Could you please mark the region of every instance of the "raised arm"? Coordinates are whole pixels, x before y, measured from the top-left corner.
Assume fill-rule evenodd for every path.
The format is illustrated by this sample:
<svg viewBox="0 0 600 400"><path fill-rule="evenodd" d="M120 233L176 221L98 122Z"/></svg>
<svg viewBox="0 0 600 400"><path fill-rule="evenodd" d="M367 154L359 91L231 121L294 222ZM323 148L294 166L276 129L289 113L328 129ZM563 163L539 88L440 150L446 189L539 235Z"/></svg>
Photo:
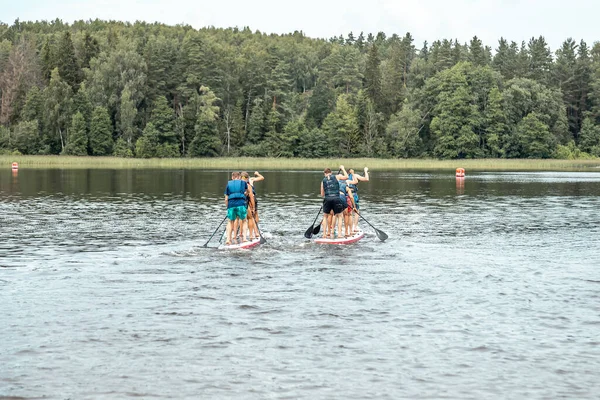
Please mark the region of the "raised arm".
<svg viewBox="0 0 600 400"><path fill-rule="evenodd" d="M250 184L254 185L252 184L255 182L264 180L264 176L263 176L257 171L254 172L254 177L249 178Z"/></svg>
<svg viewBox="0 0 600 400"><path fill-rule="evenodd" d="M342 170L342 174L337 174L336 177L337 180L346 180L348 179L348 175L343 165L339 165L341 166L339 168L341 172Z"/></svg>
<svg viewBox="0 0 600 400"><path fill-rule="evenodd" d="M365 167L364 170L364 176L361 176L357 174L356 177L359 181L369 181L368 167Z"/></svg>
<svg viewBox="0 0 600 400"><path fill-rule="evenodd" d="M353 178L352 180L348 180L345 182L349 185L356 185L358 182L359 181L358 176L357 174L353 174Z"/></svg>

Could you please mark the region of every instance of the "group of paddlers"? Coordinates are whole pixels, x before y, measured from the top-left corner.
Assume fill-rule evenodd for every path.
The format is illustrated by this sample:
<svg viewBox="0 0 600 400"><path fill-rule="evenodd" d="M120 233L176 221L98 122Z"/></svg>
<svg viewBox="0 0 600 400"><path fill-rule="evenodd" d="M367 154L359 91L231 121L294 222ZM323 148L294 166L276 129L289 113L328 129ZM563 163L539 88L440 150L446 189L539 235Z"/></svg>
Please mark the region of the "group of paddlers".
<svg viewBox="0 0 600 400"><path fill-rule="evenodd" d="M349 237L358 232L359 208L358 183L362 181L369 181L368 168L364 167L364 175L356 174L352 168L347 173L344 166L340 165L338 173L334 175L329 167L324 170L324 177L321 183L321 195L323 199L323 226L324 238L345 237ZM225 202L227 210L226 246L236 242L241 243L254 240L260 236L258 225L259 218L257 208L256 193L254 187L254 183L265 179L257 170L251 178L247 172L233 172L225 190Z"/></svg>
<svg viewBox="0 0 600 400"><path fill-rule="evenodd" d="M351 168L347 173L343 165L340 165L338 173L334 175L329 167L324 170L324 177L321 183L321 196L324 197L323 204L324 217L322 222L323 226L324 238L332 239L336 237L336 226L337 228L337 238L343 237L347 238L359 232L358 224L359 216L358 210L360 209L358 191L358 183L361 181L369 181L368 168L364 167L364 176L357 174Z"/></svg>
<svg viewBox="0 0 600 400"><path fill-rule="evenodd" d="M232 172L231 179L227 184L225 191L225 204L227 208L226 246L232 243L251 241L260 236L258 225L259 218L254 186L255 182L264 180L264 177L257 170L251 178L247 172Z"/></svg>

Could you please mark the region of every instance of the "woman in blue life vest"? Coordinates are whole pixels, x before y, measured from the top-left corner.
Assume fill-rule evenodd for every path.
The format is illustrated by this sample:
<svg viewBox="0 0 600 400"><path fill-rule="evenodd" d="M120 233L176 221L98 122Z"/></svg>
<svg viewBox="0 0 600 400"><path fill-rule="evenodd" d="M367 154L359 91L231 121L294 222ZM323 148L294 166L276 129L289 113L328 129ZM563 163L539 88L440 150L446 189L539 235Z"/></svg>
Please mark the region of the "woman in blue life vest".
<svg viewBox="0 0 600 400"><path fill-rule="evenodd" d="M248 223L249 237L250 241L254 240L255 238L261 236L257 226L259 219L257 205L256 192L254 186L255 182L264 180L264 177L257 171L254 172L254 177L250 177L247 172L242 172L241 175L242 180L246 181L249 187L247 193L246 199L247 205L247 217Z"/></svg>
<svg viewBox="0 0 600 400"><path fill-rule="evenodd" d="M225 191L225 203L227 207L227 215L228 221L226 231L226 245L231 244L235 236L234 227L234 222L237 218L242 222L240 227L243 241L247 241L246 233L247 229L247 214L246 195L248 188L248 183L240 179L240 172L233 172L231 176L232 180L228 181Z"/></svg>
<svg viewBox="0 0 600 400"><path fill-rule="evenodd" d="M334 175L329 167L324 170L324 177L321 183L321 196L324 198L323 203L323 210L324 214L323 223L325 224L324 235L325 238L334 238L334 222L337 222L338 230L341 236L342 228L342 220L340 216L343 211L344 207L339 195L339 181L348 179L348 175L343 165L340 165L340 171L343 173Z"/></svg>
<svg viewBox="0 0 600 400"><path fill-rule="evenodd" d="M368 167L364 167L364 176L355 173L353 169L349 169L348 180L351 181L349 184L354 196L355 208L356 211L360 210L358 190L357 186L358 182L365 182L369 181ZM358 232L359 228L358 229L359 214L356 212L354 212L351 219L352 219L353 232Z"/></svg>

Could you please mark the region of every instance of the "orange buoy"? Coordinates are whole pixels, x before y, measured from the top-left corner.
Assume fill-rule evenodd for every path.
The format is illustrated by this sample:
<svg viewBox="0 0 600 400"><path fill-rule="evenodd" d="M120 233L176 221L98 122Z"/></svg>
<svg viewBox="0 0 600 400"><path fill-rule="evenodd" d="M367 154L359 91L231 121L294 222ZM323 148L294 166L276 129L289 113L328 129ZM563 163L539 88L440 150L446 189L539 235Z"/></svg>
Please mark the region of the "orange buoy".
<svg viewBox="0 0 600 400"><path fill-rule="evenodd" d="M465 172L464 168L457 168L456 171L456 177L463 178L461 177L465 177Z"/></svg>
<svg viewBox="0 0 600 400"><path fill-rule="evenodd" d="M17 162L13 162L12 165L12 170L18 170L18 164Z"/></svg>

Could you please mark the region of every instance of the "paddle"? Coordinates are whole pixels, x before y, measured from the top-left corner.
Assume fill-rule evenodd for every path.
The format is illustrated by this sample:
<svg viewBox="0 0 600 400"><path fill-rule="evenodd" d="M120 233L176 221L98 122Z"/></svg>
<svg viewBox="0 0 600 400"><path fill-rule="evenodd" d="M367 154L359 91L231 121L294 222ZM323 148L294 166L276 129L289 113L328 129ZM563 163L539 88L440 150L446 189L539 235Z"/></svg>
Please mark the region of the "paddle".
<svg viewBox="0 0 600 400"><path fill-rule="evenodd" d="M209 242L213 237L219 229L223 223L227 218L227 216L225 216L225 217L214 232L213 233L208 240L202 247L204 247L206 248Z"/></svg>
<svg viewBox="0 0 600 400"><path fill-rule="evenodd" d="M381 241L385 241L388 237L388 235L382 231L377 229L359 213L358 212L356 209L353 210L369 225L375 230L377 236Z"/></svg>
<svg viewBox="0 0 600 400"><path fill-rule="evenodd" d="M258 223L254 214L253 213L253 218L257 228L259 232L260 240L260 244L263 244L267 242L265 238L263 237L262 232L259 227Z"/></svg>
<svg viewBox="0 0 600 400"><path fill-rule="evenodd" d="M318 233L318 232L320 229L320 223L319 225L316 229L315 226L315 224L318 218L321 213L323 206L321 205L320 209L317 214L312 224L306 231L304 235L306 239L311 239L313 235L314 234ZM314 230L316 230L317 231L313 233Z"/></svg>
<svg viewBox="0 0 600 400"><path fill-rule="evenodd" d="M323 222L323 219L313 230L313 234L315 235L319 233Z"/></svg>

